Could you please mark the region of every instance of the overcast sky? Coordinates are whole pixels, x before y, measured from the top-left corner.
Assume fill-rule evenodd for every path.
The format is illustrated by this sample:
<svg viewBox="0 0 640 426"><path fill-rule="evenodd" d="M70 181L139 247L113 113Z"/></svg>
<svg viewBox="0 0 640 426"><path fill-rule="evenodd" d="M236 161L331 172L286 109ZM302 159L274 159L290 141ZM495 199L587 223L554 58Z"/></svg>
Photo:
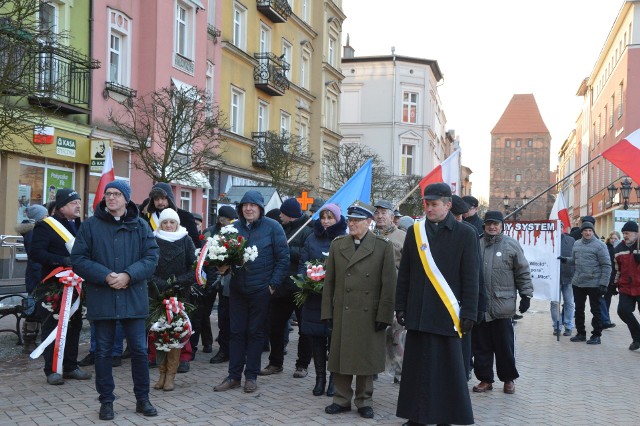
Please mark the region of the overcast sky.
<svg viewBox="0 0 640 426"><path fill-rule="evenodd" d="M461 140L463 164L472 169L473 194L488 199L490 152L490 133L514 94L533 93L544 121L551 134L551 170L556 168L558 150L573 128L581 107L581 99L575 95L582 80L590 74L624 0L540 0L527 2L519 0L343 0L343 10L347 17L342 27L343 45L348 34L356 56L389 55L393 45L397 55L437 60L445 80L438 89L447 119L447 129L454 129Z"/></svg>

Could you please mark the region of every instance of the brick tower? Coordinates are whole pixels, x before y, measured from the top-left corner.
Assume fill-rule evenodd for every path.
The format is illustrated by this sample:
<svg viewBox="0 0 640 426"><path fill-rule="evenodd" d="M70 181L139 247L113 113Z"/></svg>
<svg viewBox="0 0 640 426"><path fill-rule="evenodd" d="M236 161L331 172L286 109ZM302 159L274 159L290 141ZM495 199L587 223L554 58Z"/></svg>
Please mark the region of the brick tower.
<svg viewBox="0 0 640 426"><path fill-rule="evenodd" d="M505 196L509 196L509 212L522 205L525 195L529 200L549 187L550 171L550 146L551 136L542 118L533 94L515 94L491 133L490 195L489 204L490 209L505 212L504 202ZM549 212L549 197L545 194L530 205L518 215L518 219L523 220L547 219Z"/></svg>

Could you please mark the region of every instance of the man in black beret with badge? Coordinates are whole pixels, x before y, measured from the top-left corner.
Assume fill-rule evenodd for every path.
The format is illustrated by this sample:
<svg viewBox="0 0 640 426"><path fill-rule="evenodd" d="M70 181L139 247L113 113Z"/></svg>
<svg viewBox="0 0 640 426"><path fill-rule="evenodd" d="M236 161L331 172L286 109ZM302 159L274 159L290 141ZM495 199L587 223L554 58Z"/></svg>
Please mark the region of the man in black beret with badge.
<svg viewBox="0 0 640 426"><path fill-rule="evenodd" d="M328 370L333 374L336 392L332 404L325 408L325 413L334 414L350 411L354 392L351 386L354 374L356 379L354 404L362 418L374 418L372 403L373 376L385 370L386 328L392 323L396 277L396 270L392 243L386 238L374 235L369 229L373 219L374 207L357 201L347 209L348 235L336 237L331 244L326 264L326 272L322 297L321 319L332 325L331 348L329 353Z"/></svg>
<svg viewBox="0 0 640 426"><path fill-rule="evenodd" d="M462 336L471 331L477 318L479 263L476 232L472 227L456 221L450 210L452 206L452 194L449 185L441 182L427 185L424 192L426 220L418 221L408 230L398 274L396 294L396 320L407 329L402 375L396 415L410 420L404 425L423 424L473 424L474 420L468 387L462 344Z"/></svg>

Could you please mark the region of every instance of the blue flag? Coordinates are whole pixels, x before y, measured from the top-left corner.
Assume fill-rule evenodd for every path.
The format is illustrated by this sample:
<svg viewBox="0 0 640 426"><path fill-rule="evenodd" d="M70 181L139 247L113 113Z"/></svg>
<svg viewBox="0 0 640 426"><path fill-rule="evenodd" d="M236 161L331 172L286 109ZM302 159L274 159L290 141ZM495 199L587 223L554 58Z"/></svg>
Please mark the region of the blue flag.
<svg viewBox="0 0 640 426"><path fill-rule="evenodd" d="M372 159L368 159L365 163L332 197L328 199L324 205L331 203L338 205L341 209L342 215L346 217L348 207L357 200L363 201L365 203L370 203L371 191L372 167ZM319 218L319 213L322 209L322 206L313 216L314 221Z"/></svg>

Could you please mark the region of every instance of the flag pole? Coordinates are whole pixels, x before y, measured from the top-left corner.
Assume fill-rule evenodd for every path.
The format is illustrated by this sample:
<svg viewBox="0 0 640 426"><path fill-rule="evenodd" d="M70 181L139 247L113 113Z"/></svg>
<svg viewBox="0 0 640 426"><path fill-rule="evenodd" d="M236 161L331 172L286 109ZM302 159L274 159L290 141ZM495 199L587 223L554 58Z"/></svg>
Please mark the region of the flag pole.
<svg viewBox="0 0 640 426"><path fill-rule="evenodd" d="M394 210L398 210L401 204L408 199L411 194L417 190L420 186L418 183L411 191L410 191L398 202L394 208Z"/></svg>
<svg viewBox="0 0 640 426"><path fill-rule="evenodd" d="M313 216L311 216L303 225L299 227L295 233L287 240L287 244L289 244L302 230L303 229L313 220Z"/></svg>

